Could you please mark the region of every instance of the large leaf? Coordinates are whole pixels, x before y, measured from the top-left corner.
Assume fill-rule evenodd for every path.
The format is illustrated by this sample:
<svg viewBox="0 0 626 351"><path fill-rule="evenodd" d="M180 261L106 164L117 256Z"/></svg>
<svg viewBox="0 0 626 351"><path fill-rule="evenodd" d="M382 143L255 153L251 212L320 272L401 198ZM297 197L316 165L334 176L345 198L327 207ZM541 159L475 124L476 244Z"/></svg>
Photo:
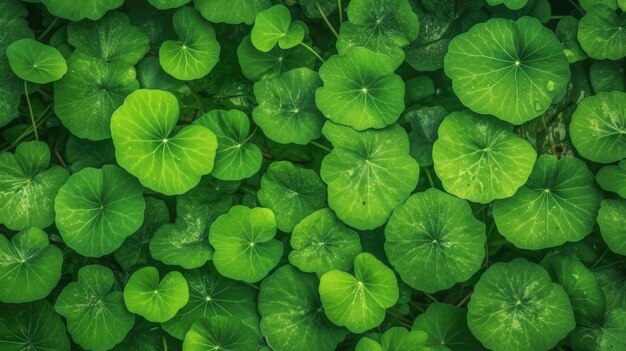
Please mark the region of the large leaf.
<svg viewBox="0 0 626 351"><path fill-rule="evenodd" d="M339 218L347 224L358 229L372 229L383 225L395 207L406 200L417 184L419 168L415 160L409 156L409 142L406 132L399 126L395 124L381 130L367 130L360 133L349 127L341 126L327 121L322 132L334 146L334 150L323 159L320 173L322 179L328 186L328 203L330 208L334 210Z"/></svg>
<svg viewBox="0 0 626 351"><path fill-rule="evenodd" d="M98 257L111 253L121 246L125 239L136 231L143 224L145 204L141 187L136 180L119 167L111 165L105 165L102 169L86 168L72 175L60 189L55 201L56 224L65 244L82 255L92 257Z"/></svg>
<svg viewBox="0 0 626 351"><path fill-rule="evenodd" d="M60 316L54 310L52 305L44 299L33 303L25 304L4 304L0 305L0 348L4 351L70 351L70 344L64 324Z"/></svg>
<svg viewBox="0 0 626 351"><path fill-rule="evenodd" d="M449 49L444 62L446 74L453 80L453 89L463 104L478 113L494 115L501 119L514 124L521 124L540 115L548 109L554 99L562 95L570 78L569 63L556 36L536 19L531 17L523 17L516 21L501 19L492 19L485 23L477 24L467 32L456 37L450 42Z"/></svg>
<svg viewBox="0 0 626 351"><path fill-rule="evenodd" d="M214 133L199 124L188 125L174 132L180 113L178 101L174 95L166 91L142 89L130 94L122 106L115 111L111 120L111 132L116 150L116 157L119 164L137 178L145 186L159 192L169 195L184 193L198 184L201 176L211 172L217 148L217 140Z"/></svg>

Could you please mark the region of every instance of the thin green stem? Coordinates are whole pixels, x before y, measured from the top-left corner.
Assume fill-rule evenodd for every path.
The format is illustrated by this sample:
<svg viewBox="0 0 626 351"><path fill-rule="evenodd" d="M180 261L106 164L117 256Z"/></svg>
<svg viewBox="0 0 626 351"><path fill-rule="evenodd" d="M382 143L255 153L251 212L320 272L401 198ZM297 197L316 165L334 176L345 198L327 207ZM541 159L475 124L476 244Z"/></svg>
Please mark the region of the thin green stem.
<svg viewBox="0 0 626 351"><path fill-rule="evenodd" d="M459 307L463 306L471 296L473 292L473 290L472 290L462 298L456 306Z"/></svg>
<svg viewBox="0 0 626 351"><path fill-rule="evenodd" d="M253 138L256 133L258 129L258 128L256 125L252 132L242 143L243 144L247 143L248 142Z"/></svg>
<svg viewBox="0 0 626 351"><path fill-rule="evenodd" d="M21 142L21 141L32 133L33 126L29 126L25 131L8 146L3 148L0 152L6 151L11 149ZM36 126L40 126L47 118L52 104L49 104L40 115L37 119Z"/></svg>
<svg viewBox="0 0 626 351"><path fill-rule="evenodd" d="M250 187L245 185L241 185L239 188L240 191L244 193L254 195L256 196L256 190Z"/></svg>
<svg viewBox="0 0 626 351"><path fill-rule="evenodd" d="M626 263L626 260L618 260L620 261L613 262L609 264L604 265L599 267L597 267L593 270L597 271L608 268L614 266Z"/></svg>
<svg viewBox="0 0 626 351"><path fill-rule="evenodd" d="M410 324L409 325L409 329L410 327L411 321L405 318L405 317L398 314L395 311L389 310L388 309L387 313L402 323Z"/></svg>
<svg viewBox="0 0 626 351"><path fill-rule="evenodd" d="M485 205L481 205L480 209L476 211L473 215L476 217L484 211L487 206Z"/></svg>
<svg viewBox="0 0 626 351"><path fill-rule="evenodd" d="M325 62L325 61L312 47L308 45L303 42L300 43L300 44L316 56L321 62Z"/></svg>
<svg viewBox="0 0 626 351"><path fill-rule="evenodd" d="M432 188L436 188L434 184L434 182L432 176L428 167L425 167L425 173L428 181L431 187Z"/></svg>
<svg viewBox="0 0 626 351"><path fill-rule="evenodd" d="M567 16L560 15L558 16L552 16L549 18L554 19L561 19Z"/></svg>
<svg viewBox="0 0 626 351"><path fill-rule="evenodd" d="M597 265L601 262L604 257L608 254L609 250L608 248L604 250L604 251L601 255L594 263L590 268L590 270L594 270Z"/></svg>
<svg viewBox="0 0 626 351"><path fill-rule="evenodd" d="M582 14L584 14L584 12L580 6L575 2L577 1L572 0L568 0L569 3L578 11Z"/></svg>
<svg viewBox="0 0 626 351"><path fill-rule="evenodd" d="M38 42L39 41L47 35L50 31L56 24L59 20L59 17L55 17L54 19L48 26L37 38Z"/></svg>
<svg viewBox="0 0 626 351"><path fill-rule="evenodd" d="M436 303L440 302L435 298L435 297L428 293L424 292L425 296L426 296L431 300Z"/></svg>
<svg viewBox="0 0 626 351"><path fill-rule="evenodd" d="M31 120L33 127L35 138L37 140L39 140L39 134L38 136L37 126L33 112L29 96L27 81L24 80L24 89L28 108Z"/></svg>
<svg viewBox="0 0 626 351"><path fill-rule="evenodd" d="M327 152L331 152L333 150L324 145L315 141L311 140L310 143L311 144Z"/></svg>
<svg viewBox="0 0 626 351"><path fill-rule="evenodd" d="M340 38L338 34L332 25L329 21L318 2L319 1L315 1L316 5L319 12L322 17L322 18L331 31L332 33L335 37L336 39Z"/></svg>
<svg viewBox="0 0 626 351"><path fill-rule="evenodd" d="M339 20L340 26L343 22L343 13L342 0L337 0L338 8L339 18Z"/></svg>
<svg viewBox="0 0 626 351"><path fill-rule="evenodd" d="M163 350L164 351L168 351L168 346L166 338L164 334L162 334Z"/></svg>

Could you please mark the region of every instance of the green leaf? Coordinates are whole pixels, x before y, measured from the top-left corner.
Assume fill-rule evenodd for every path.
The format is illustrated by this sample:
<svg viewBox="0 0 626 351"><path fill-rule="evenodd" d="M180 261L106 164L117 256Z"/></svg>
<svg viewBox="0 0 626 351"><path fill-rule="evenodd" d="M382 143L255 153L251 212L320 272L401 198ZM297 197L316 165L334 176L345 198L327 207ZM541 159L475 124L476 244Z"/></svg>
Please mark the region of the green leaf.
<svg viewBox="0 0 626 351"><path fill-rule="evenodd" d="M188 91L189 87L182 81L176 79L164 71L159 62L159 58L150 56L148 57L144 57L136 66L137 74L137 78L140 84L140 87L144 89L151 89L166 90L176 94L180 94Z"/></svg>
<svg viewBox="0 0 626 351"><path fill-rule="evenodd" d="M286 143L307 144L312 140L317 139L321 136L321 130L325 120L324 116L318 110L315 103L315 91L323 84L317 72L305 67L284 72L275 78L268 77L254 84L254 93L259 105L253 110L252 115L255 122L263 131L267 137L279 143L288 144Z"/></svg>
<svg viewBox="0 0 626 351"><path fill-rule="evenodd" d="M446 191L467 200L480 203L488 203L496 199L501 199L513 196L520 187L528 180L537 156L536 152L530 143L513 133L509 124L487 115L480 115L466 110L449 114L441 124L438 131L439 137L433 145L433 152L434 168Z"/></svg>
<svg viewBox="0 0 626 351"><path fill-rule="evenodd" d="M415 194L408 198L406 202L395 209L385 228L385 251L389 260L404 282L415 289L432 293L452 287L456 283L466 281L481 268L485 254L485 225L474 217L469 204L465 201L433 188L424 192Z"/></svg>
<svg viewBox="0 0 626 351"><path fill-rule="evenodd" d="M253 287L221 276L212 265L202 268L186 271L183 274L189 286L189 301L173 318L162 324L163 329L172 336L182 340L185 334L196 321L220 316L236 318L254 329L256 334L258 334L259 317L257 309L257 297L258 291Z"/></svg>
<svg viewBox="0 0 626 351"><path fill-rule="evenodd" d="M606 59L617 60L626 57L626 31L622 30L626 27L626 15L622 12L619 16L614 10L603 4L599 4L590 8L580 20L577 35L578 40L581 46L590 57L596 59Z"/></svg>
<svg viewBox="0 0 626 351"><path fill-rule="evenodd" d="M293 48L303 42L303 41L308 34L308 28L304 22L300 21L294 21L289 27L289 29L284 37L281 38L278 42L280 48L285 49Z"/></svg>
<svg viewBox="0 0 626 351"><path fill-rule="evenodd" d="M603 324L591 327L579 327L570 334L571 344L574 351L603 351L620 350L626 348L626 308L618 308L607 311Z"/></svg>
<svg viewBox="0 0 626 351"><path fill-rule="evenodd" d="M162 323L170 319L175 316L179 309L187 304L189 297L189 291L187 282L181 273L174 271L167 273L161 281L159 278L159 272L155 267L147 266L138 270L131 275L124 288L124 301L129 312L137 314L152 322Z"/></svg>
<svg viewBox="0 0 626 351"><path fill-rule="evenodd" d="M528 181L513 197L507 199L494 201L493 210L494 219L500 233L517 247L534 250L557 246L569 241L579 241L592 231L600 202L601 194L594 184L593 175L582 161L572 157L565 157L559 160L554 156L542 155L537 161Z"/></svg>
<svg viewBox="0 0 626 351"><path fill-rule="evenodd" d="M517 10L521 9L528 4L528 0L487 0L487 4L491 6L494 6L502 4L508 8L512 10Z"/></svg>
<svg viewBox="0 0 626 351"><path fill-rule="evenodd" d="M166 91L141 89L130 94L119 108L115 112L111 120L111 132L116 150L116 157L119 164L137 178L144 186L167 195L182 194L198 184L201 176L212 172L217 146L216 135L208 129L198 124L188 125L174 132L180 113L178 101L174 95Z"/></svg>
<svg viewBox="0 0 626 351"><path fill-rule="evenodd" d="M618 6L617 0L579 0L580 6L581 6L583 10L588 11L593 7L596 5L600 5L601 4L607 6L613 10L617 10Z"/></svg>
<svg viewBox="0 0 626 351"><path fill-rule="evenodd" d="M316 103L318 108L327 118L336 123L350 126L359 131L371 128L383 128L397 121L405 106L404 101L405 87L401 77L393 73L397 67L388 56L376 53L362 47L355 47L345 51L343 54L333 56L321 65L319 73L324 85L316 90Z"/></svg>
<svg viewBox="0 0 626 351"><path fill-rule="evenodd" d="M84 349L98 351L106 351L123 341L125 337L132 328L135 320L134 315L127 311L124 303L122 291L112 291L114 283L114 276L111 270L99 265L87 265L78 270L78 281L69 283L62 291L55 303L55 310L66 319L68 331L74 341Z"/></svg>
<svg viewBox="0 0 626 351"><path fill-rule="evenodd" d="M339 38L336 45L340 54L345 53L351 46L364 47L375 52L387 55L395 66L399 66L404 60L405 55L402 49L418 37L419 24L417 15L413 12L408 0L387 0L383 2L376 0L352 0L347 7L348 22L341 23Z"/></svg>
<svg viewBox="0 0 626 351"><path fill-rule="evenodd" d="M227 214L222 215L215 220L211 226L208 240L215 249L213 260L216 268L220 274L226 277L252 283L259 281L265 277L278 263L283 253L283 244L274 238L276 231L276 222L273 211L266 208L248 208L244 206L236 205L231 208Z"/></svg>
<svg viewBox="0 0 626 351"><path fill-rule="evenodd" d="M79 52L100 58L107 62L116 61L122 61L132 65L137 64L149 50L149 37L142 31L138 27L131 25L127 15L119 12L111 12L96 22L85 21L68 24L68 42Z"/></svg>
<svg viewBox="0 0 626 351"><path fill-rule="evenodd" d="M112 142L110 139L98 141L92 141L85 139L81 139L73 135L70 135L65 146L65 159L68 164L68 168L70 172L75 173L87 167L100 168L106 164L115 164L115 150Z"/></svg>
<svg viewBox="0 0 626 351"><path fill-rule="evenodd" d="M61 276L61 269L63 258L61 251L55 245L50 245L47 233L35 227L31 227L20 232L12 237L10 241L4 236L0 234L0 301L7 303L18 303L34 301L45 298L56 286Z"/></svg>
<svg viewBox="0 0 626 351"><path fill-rule="evenodd" d="M603 190L617 193L622 198L626 199L626 160L621 160L618 165L611 165L605 166L600 169L596 175L596 181L600 186Z"/></svg>
<svg viewBox="0 0 626 351"><path fill-rule="evenodd" d="M308 18L314 19L315 18L320 19L324 16L329 17L329 15L336 11L338 7L339 2L335 0L299 0L297 1L305 15Z"/></svg>
<svg viewBox="0 0 626 351"><path fill-rule="evenodd" d="M425 348L424 346L427 336L424 332L417 330L409 331L402 327L393 327L385 331L385 332L380 338L380 342L374 340L368 337L362 337L357 344L355 351L430 351L430 348Z"/></svg>
<svg viewBox="0 0 626 351"><path fill-rule="evenodd" d="M438 129L441 123L448 114L444 108L437 106L432 107L423 107L409 111L404 115L404 119L411 124L411 132L409 133L410 145L410 153L412 157L416 159L420 166L427 166L433 164L432 151L434 142L438 139Z"/></svg>
<svg viewBox="0 0 626 351"><path fill-rule="evenodd" d="M66 62L60 52L55 48L41 43L28 37L14 42L6 48L6 54L10 65L14 73L20 78L26 81L40 84L44 84L59 80L66 74L67 70Z"/></svg>
<svg viewBox="0 0 626 351"><path fill-rule="evenodd" d="M94 21L99 19L108 11L123 6L124 0L84 0L79 7L73 0L41 0L41 1L52 15L76 22L86 18Z"/></svg>
<svg viewBox="0 0 626 351"><path fill-rule="evenodd" d="M424 313L417 316L411 329L425 332L429 336L425 344L426 345L437 351L459 351L474 350L478 351L484 349L475 338L470 331L467 325L467 310L449 304L441 303L431 303Z"/></svg>
<svg viewBox="0 0 626 351"><path fill-rule="evenodd" d="M348 225L358 229L373 229L384 224L395 207L405 201L416 186L419 175L419 166L409 155L409 141L406 133L397 123L382 130L366 130L360 133L351 128L327 122L323 129L323 134L334 146L333 151L326 156L322 162L320 174L322 179L328 186L328 206L335 211L338 217Z"/></svg>
<svg viewBox="0 0 626 351"><path fill-rule="evenodd" d="M131 330L127 335L124 341L113 348L112 351L163 351L164 339L160 329L156 325L141 318L138 318L135 324ZM169 339L165 339L169 344Z"/></svg>
<svg viewBox="0 0 626 351"><path fill-rule="evenodd" d="M258 341L254 334L253 330L234 317L215 316L207 319L200 319L195 322L185 336L183 343L183 351L227 350L238 351L256 351L258 348Z"/></svg>
<svg viewBox="0 0 626 351"><path fill-rule="evenodd" d="M315 66L316 58L307 49L302 46L297 46L287 50L282 50L278 45L268 52L263 52L255 48L252 44L250 36L245 36L238 47L237 54L243 75L248 79L254 81L258 81L264 78L277 77L282 73L296 68L303 67L311 69Z"/></svg>
<svg viewBox="0 0 626 351"><path fill-rule="evenodd" d="M210 22L219 23L237 24L244 23L250 25L254 22L256 15L261 11L271 6L271 0L194 0L195 8L201 12L202 16Z"/></svg>
<svg viewBox="0 0 626 351"><path fill-rule="evenodd" d="M13 230L21 230L31 227L45 228L53 224L55 215L54 210L54 200L59 190L69 176L68 172L64 169L55 165L50 166L50 150L45 143L36 141L20 143L17 147L14 154L7 152L0 153L0 223Z"/></svg>
<svg viewBox="0 0 626 351"><path fill-rule="evenodd" d="M578 104L570 125L570 137L575 148L582 156L594 162L609 163L626 158L626 93L616 91L612 92L601 92L594 96L590 96L584 99Z"/></svg>
<svg viewBox="0 0 626 351"><path fill-rule="evenodd" d="M251 32L251 40L253 45L259 50L263 52L269 52L279 41L283 41L287 36L290 31L291 17L289 10L286 6L279 4L259 12L256 16ZM304 38L304 32L302 32L302 37L300 41ZM289 48L281 45L281 48L285 49Z"/></svg>
<svg viewBox="0 0 626 351"><path fill-rule="evenodd" d="M102 140L111 138L110 120L113 113L124 101L128 94L139 88L135 70L131 65L119 61L107 63L100 59L78 53L74 53L68 60L68 73L60 80L54 83L54 109L56 114L67 129L76 136L92 140Z"/></svg>
<svg viewBox="0 0 626 351"><path fill-rule="evenodd" d="M324 310L330 321L340 326L344 326L353 333L362 333L379 325L383 322L386 310L396 304L399 296L399 292L396 277L392 270L372 255L368 253L361 253L354 259L354 275L334 269L323 274L320 280L319 291Z"/></svg>
<svg viewBox="0 0 626 351"><path fill-rule="evenodd" d="M605 311L605 298L600 286L596 278L590 270L582 263L575 258L563 255L553 255L545 259L543 264L550 274L554 282L562 286L570 299L577 325L589 326L601 322Z"/></svg>
<svg viewBox="0 0 626 351"><path fill-rule="evenodd" d="M626 255L626 231L623 229L626 228L626 200L621 199L617 200L606 199L601 201L601 206L599 210L597 220L602 237L612 251L622 255Z"/></svg>
<svg viewBox="0 0 626 351"><path fill-rule="evenodd" d="M192 80L201 78L207 75L217 63L219 59L221 48L215 36L215 32L211 24L205 21L198 12L189 7L182 7L176 11L173 18L174 28L179 38L178 40L168 40L163 42L159 50L159 56L160 64L167 73L180 80Z"/></svg>
<svg viewBox="0 0 626 351"><path fill-rule="evenodd" d="M291 232L296 224L297 224L304 218L315 211L324 207L326 200L326 188L316 173L312 170L298 167L287 161L280 161L271 164L261 179L261 186L257 193L257 196L261 205L272 210L275 215L278 229L284 232Z"/></svg>
<svg viewBox="0 0 626 351"><path fill-rule="evenodd" d="M320 276L326 272L332 270L349 271L352 267L354 259L362 250L360 239L357 232L345 226L330 209L324 208L312 213L300 221L294 228L291 236L290 243L293 249L289 254L289 262L304 272L313 272Z"/></svg>
<svg viewBox="0 0 626 351"><path fill-rule="evenodd" d="M555 34L562 44L564 53L570 63L584 60L587 56L587 55L580 45L577 36L579 21L578 19L572 16L564 16L558 23L555 32Z"/></svg>
<svg viewBox="0 0 626 351"><path fill-rule="evenodd" d="M216 135L218 144L215 160L215 164L211 174L217 179L226 180L239 180L251 177L260 170L262 161L262 153L258 146L250 142L251 136L249 136L250 122L248 116L244 113L238 110L212 110L193 122L203 126L209 129Z"/></svg>
<svg viewBox="0 0 626 351"><path fill-rule="evenodd" d="M56 224L65 244L83 256L98 257L109 254L119 248L127 237L133 234L143 224L145 204L141 187L136 180L117 166L105 165L102 169L86 168L72 175L60 189L55 201Z"/></svg>
<svg viewBox="0 0 626 351"><path fill-rule="evenodd" d="M26 304L0 304L0 348L5 351L48 351L52 350L57 351L70 351L70 343L65 329L65 325L59 315L55 313L51 304L46 299L32 303Z"/></svg>
<svg viewBox="0 0 626 351"><path fill-rule="evenodd" d="M536 19L531 17L523 17L518 20L494 19L474 26L469 31L454 38L451 42L444 63L446 76L451 77L454 91L464 105L480 114L491 114L505 121L515 124L521 124L544 113L555 99L564 93L570 78L569 63L556 36Z"/></svg>
<svg viewBox="0 0 626 351"><path fill-rule="evenodd" d="M324 314L318 291L319 281L315 275L301 272L290 265L284 265L262 281L260 288L258 308L261 315L261 329L270 347L276 351L299 351L304 350L333 351L346 335L348 331L331 323Z"/></svg>
<svg viewBox="0 0 626 351"><path fill-rule="evenodd" d="M541 266L519 258L507 263L499 262L491 266L482 276L475 286L468 308L467 322L472 333L486 348L498 351L549 350L556 346L575 326L574 316L569 299L563 287L550 281L550 276Z"/></svg>
<svg viewBox="0 0 626 351"><path fill-rule="evenodd" d="M593 62L589 68L589 77L593 90L597 93L605 91L609 92L612 91L624 91L626 88L626 82L624 72L624 63L621 61L614 61L605 60Z"/></svg>
<svg viewBox="0 0 626 351"><path fill-rule="evenodd" d="M149 3L153 6L160 10L164 10L181 7L181 6L185 5L190 2L192 1L190 0L148 0Z"/></svg>

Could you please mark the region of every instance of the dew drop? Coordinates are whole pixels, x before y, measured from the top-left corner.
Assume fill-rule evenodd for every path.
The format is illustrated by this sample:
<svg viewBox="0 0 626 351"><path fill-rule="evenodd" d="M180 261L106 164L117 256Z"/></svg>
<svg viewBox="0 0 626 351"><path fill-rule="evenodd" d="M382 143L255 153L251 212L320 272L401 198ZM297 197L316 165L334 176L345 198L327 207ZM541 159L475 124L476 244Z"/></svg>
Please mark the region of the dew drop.
<svg viewBox="0 0 626 351"><path fill-rule="evenodd" d="M555 90L555 82L551 80L548 80L545 86L547 91L552 92Z"/></svg>
<svg viewBox="0 0 626 351"><path fill-rule="evenodd" d="M534 101L533 104L534 109L536 112L540 112L544 109L543 108L539 102L540 101Z"/></svg>
<svg viewBox="0 0 626 351"><path fill-rule="evenodd" d="M348 177L353 177L354 175L354 170L348 170L347 173Z"/></svg>

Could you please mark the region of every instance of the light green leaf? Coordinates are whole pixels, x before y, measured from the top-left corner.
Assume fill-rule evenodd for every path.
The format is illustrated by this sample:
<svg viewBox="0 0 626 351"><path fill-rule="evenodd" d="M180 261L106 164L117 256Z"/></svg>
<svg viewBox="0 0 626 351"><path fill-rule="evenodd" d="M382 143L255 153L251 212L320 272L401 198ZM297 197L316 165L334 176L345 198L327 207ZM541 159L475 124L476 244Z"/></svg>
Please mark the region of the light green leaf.
<svg viewBox="0 0 626 351"><path fill-rule="evenodd" d="M253 45L259 50L263 52L268 52L280 41L287 38L288 32L290 32L291 16L289 10L286 6L279 4L259 12L256 16L253 27L251 31L251 40ZM302 32L302 37L300 41L304 38L304 32ZM285 47L279 46L284 49L288 49L290 47Z"/></svg>
<svg viewBox="0 0 626 351"><path fill-rule="evenodd" d="M20 78L26 81L40 84L44 84L59 80L66 74L67 70L66 61L58 50L51 46L43 44L35 40L29 38L25 38L14 42L6 48L6 54L10 65L14 73Z"/></svg>

